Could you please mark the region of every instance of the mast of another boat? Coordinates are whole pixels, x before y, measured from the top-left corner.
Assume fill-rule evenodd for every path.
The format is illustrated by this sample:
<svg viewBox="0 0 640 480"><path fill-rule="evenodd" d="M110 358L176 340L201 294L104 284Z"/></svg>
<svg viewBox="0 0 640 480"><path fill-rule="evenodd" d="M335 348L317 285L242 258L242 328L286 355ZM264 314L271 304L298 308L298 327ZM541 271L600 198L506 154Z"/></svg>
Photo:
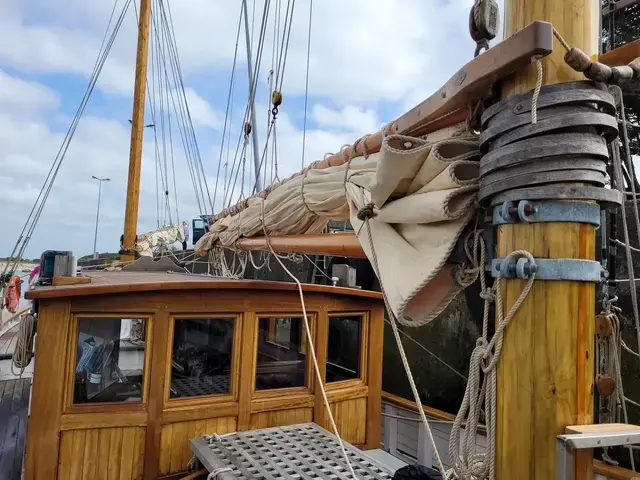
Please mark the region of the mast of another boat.
<svg viewBox="0 0 640 480"><path fill-rule="evenodd" d="M133 100L133 111L131 125L131 139L126 201L123 238L120 253L120 259L124 262L134 261L137 232L141 167L144 129L144 118L146 91L146 84L149 44L151 8L151 0L140 0L140 9L138 25L138 35L135 76Z"/></svg>

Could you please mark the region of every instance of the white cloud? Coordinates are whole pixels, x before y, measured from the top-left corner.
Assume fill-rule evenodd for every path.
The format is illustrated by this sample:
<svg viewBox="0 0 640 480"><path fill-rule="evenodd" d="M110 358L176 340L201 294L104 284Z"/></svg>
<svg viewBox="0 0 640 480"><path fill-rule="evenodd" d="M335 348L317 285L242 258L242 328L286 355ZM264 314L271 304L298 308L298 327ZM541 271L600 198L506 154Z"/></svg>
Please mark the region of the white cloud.
<svg viewBox="0 0 640 480"><path fill-rule="evenodd" d="M312 110L312 114L315 121L318 125L328 127L339 127L366 132L373 132L378 130L381 126L376 112L372 109L363 109L349 105L339 110L330 109L320 104L315 104Z"/></svg>
<svg viewBox="0 0 640 480"><path fill-rule="evenodd" d="M191 117L193 121L194 125L208 127L216 129L222 129L223 122L220 117L220 114L214 111L209 103L198 94L193 88L187 87L185 90L185 94Z"/></svg>
<svg viewBox="0 0 640 480"><path fill-rule="evenodd" d="M16 113L23 109L30 110L44 108L54 108L58 106L60 101L59 94L48 88L35 82L31 82L12 76L0 69L0 108Z"/></svg>

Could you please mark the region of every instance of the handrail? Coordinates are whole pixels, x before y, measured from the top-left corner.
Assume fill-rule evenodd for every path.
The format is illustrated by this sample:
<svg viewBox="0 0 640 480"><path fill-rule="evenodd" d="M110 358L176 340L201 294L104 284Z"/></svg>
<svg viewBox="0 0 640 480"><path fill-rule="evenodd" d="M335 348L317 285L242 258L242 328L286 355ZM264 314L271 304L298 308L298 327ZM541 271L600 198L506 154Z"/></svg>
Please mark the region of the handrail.
<svg viewBox="0 0 640 480"><path fill-rule="evenodd" d="M418 410L415 402L387 392L381 392L381 398L397 406L417 412ZM455 419L455 415L430 407L423 405L423 410L425 414L436 419L452 421Z"/></svg>
<svg viewBox="0 0 640 480"><path fill-rule="evenodd" d="M640 478L640 473L618 466L610 465L602 461L594 459L594 473L602 475L610 479L615 480L630 480L636 478Z"/></svg>

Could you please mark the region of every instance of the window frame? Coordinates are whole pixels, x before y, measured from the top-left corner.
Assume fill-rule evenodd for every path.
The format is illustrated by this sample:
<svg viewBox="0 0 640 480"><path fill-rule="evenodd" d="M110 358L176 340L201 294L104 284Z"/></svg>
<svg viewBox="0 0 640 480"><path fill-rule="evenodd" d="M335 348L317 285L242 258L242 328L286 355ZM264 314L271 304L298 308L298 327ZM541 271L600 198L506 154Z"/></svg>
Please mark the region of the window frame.
<svg viewBox="0 0 640 480"><path fill-rule="evenodd" d="M163 391L163 407L167 409L185 406L227 402L231 401L238 402L242 336L243 312L188 313L170 313L169 318L167 349L165 355L165 379ZM231 318L234 322L232 349L230 384L229 394L214 394L186 397L170 398L172 355L176 320L215 320L213 319L227 320Z"/></svg>
<svg viewBox="0 0 640 480"><path fill-rule="evenodd" d="M149 401L149 389L152 351L151 340L153 338L154 314L135 312L131 313L113 312L106 312L96 313L84 312L71 314L71 322L67 344L68 348L67 369L65 377L63 408L63 413L104 412L115 410L119 412L136 411L145 411ZM79 322L83 319L117 319L121 320L128 319L141 319L145 321L145 339L143 369L143 379L141 395L141 401L131 402L97 402L77 403L73 402L75 383L75 373L78 350Z"/></svg>
<svg viewBox="0 0 640 480"><path fill-rule="evenodd" d="M326 348L325 355L326 363L328 363L329 331L330 319L333 317L355 317L357 316L361 318L360 338L360 373L357 378L328 382L326 376L326 365L323 379L326 390L339 390L347 387L368 385L368 357L369 355L368 346L370 315L369 311L332 311L327 313L326 342Z"/></svg>
<svg viewBox="0 0 640 480"><path fill-rule="evenodd" d="M312 361L310 361L307 345L306 334L306 329L304 323L304 314L301 312L256 312L254 318L254 323L252 365L251 372L252 376L251 389L251 397L256 400L274 397L278 397L285 393L292 395L300 394L307 394L312 395L316 379ZM257 390L256 385L258 363L257 361L259 342L259 334L260 320L267 318L300 318L301 322L301 329L304 334L301 348L297 352L305 355L305 371L306 385L301 386L260 390ZM315 347L317 335L317 312L307 312L307 318L309 322L309 327L313 342ZM272 343L281 348L286 348L274 342L267 341L267 343Z"/></svg>

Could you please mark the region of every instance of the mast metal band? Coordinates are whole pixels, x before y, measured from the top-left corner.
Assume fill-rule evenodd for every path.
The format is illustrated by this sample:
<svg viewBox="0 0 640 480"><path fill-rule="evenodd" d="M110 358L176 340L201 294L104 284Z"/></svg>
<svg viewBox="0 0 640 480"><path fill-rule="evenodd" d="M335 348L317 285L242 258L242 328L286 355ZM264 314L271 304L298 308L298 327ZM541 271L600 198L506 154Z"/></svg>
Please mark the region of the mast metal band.
<svg viewBox="0 0 640 480"><path fill-rule="evenodd" d="M506 279L529 279L534 272L536 280L557 280L572 281L599 282L606 276L606 272L602 267L600 263L596 261L577 259L535 259L533 264L526 258L510 259L498 258L491 261L491 273L493 278L497 278L499 274Z"/></svg>
<svg viewBox="0 0 640 480"><path fill-rule="evenodd" d="M513 201L506 201L501 205L495 206L493 209L492 221L493 225L511 224L520 221L530 223L553 222L570 222L592 224L598 226L600 225L600 207L598 204L578 201L540 201L532 202L528 200L522 200L517 203Z"/></svg>

